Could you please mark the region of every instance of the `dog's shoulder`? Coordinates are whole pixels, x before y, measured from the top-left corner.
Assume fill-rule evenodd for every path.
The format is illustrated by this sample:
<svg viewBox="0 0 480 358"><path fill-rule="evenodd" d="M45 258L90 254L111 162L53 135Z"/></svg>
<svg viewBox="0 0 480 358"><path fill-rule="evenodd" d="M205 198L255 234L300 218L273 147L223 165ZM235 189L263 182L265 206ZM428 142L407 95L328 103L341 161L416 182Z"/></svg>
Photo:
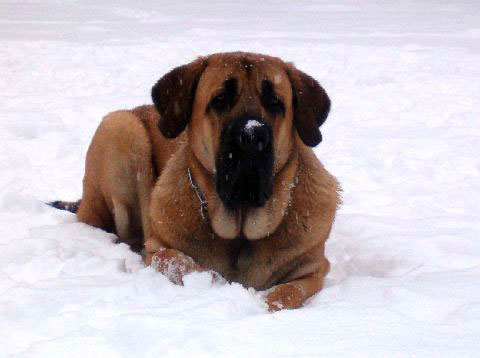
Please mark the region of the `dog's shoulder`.
<svg viewBox="0 0 480 358"><path fill-rule="evenodd" d="M324 210L325 206L335 209L341 204L340 194L341 190L340 185L336 178L327 171L312 149L302 144L297 145L299 156L299 161L296 182L296 193L299 204L309 207L314 207L321 206Z"/></svg>
<svg viewBox="0 0 480 358"><path fill-rule="evenodd" d="M153 105L142 105L131 110L131 113L137 117L143 125L147 131L152 148L152 160L157 174L161 173L165 167L168 161L178 149L180 145L186 141L185 133L174 139L169 139L164 137L159 129L158 124L160 120L160 115Z"/></svg>
<svg viewBox="0 0 480 358"><path fill-rule="evenodd" d="M301 144L297 145L298 157L298 165L297 172L292 184L292 191L289 205L278 233L281 236L295 237L295 248L301 252L326 241L330 232L331 228L337 209L341 202L340 195L341 189L339 184L335 177L328 172L319 160L311 148Z"/></svg>
<svg viewBox="0 0 480 358"><path fill-rule="evenodd" d="M133 108L131 111L135 116L139 118L142 123L144 123L144 125L148 125L149 128L153 128L153 127L158 125L158 121L160 120L160 115L153 105L144 105Z"/></svg>

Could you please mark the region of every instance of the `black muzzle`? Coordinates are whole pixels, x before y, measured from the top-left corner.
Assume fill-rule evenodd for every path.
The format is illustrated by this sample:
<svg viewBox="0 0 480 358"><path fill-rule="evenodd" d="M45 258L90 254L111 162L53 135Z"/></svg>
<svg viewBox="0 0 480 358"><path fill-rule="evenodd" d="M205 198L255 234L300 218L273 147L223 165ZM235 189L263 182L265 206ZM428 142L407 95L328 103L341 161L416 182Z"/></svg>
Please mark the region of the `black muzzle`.
<svg viewBox="0 0 480 358"><path fill-rule="evenodd" d="M226 125L221 134L219 153L216 162L216 181L217 191L221 199L227 208L232 209L239 207L262 207L272 194L273 178L273 139L271 126L254 116L246 116L231 121Z"/></svg>

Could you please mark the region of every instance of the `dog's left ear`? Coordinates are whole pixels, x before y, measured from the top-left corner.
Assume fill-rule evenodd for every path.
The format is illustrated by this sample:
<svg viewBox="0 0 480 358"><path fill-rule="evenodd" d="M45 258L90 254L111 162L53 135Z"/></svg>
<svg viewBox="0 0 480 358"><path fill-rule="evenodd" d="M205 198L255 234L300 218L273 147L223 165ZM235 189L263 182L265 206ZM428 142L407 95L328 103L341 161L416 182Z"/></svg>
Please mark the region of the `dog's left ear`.
<svg viewBox="0 0 480 358"><path fill-rule="evenodd" d="M199 58L191 63L175 68L158 80L158 82L153 86L151 94L153 102L161 117L158 126L164 136L168 138L175 138L183 131L190 120L192 113L193 104L198 81L207 64L207 58Z"/></svg>
<svg viewBox="0 0 480 358"><path fill-rule="evenodd" d="M325 121L329 113L331 104L330 100L325 91L314 78L299 70L292 64L287 64L287 73L290 79L293 92L293 102L294 124L302 141L310 147L314 147L322 141L322 136L319 128Z"/></svg>

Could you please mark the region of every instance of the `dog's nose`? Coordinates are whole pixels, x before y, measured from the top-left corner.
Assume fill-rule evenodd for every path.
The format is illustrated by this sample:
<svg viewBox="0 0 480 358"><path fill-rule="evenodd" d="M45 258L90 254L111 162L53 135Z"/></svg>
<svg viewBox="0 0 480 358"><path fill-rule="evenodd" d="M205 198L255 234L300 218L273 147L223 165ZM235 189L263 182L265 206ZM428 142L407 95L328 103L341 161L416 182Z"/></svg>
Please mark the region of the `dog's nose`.
<svg viewBox="0 0 480 358"><path fill-rule="evenodd" d="M254 117L250 117L242 121L237 128L235 136L237 144L242 150L249 151L263 151L270 142L270 135L269 126L260 120Z"/></svg>

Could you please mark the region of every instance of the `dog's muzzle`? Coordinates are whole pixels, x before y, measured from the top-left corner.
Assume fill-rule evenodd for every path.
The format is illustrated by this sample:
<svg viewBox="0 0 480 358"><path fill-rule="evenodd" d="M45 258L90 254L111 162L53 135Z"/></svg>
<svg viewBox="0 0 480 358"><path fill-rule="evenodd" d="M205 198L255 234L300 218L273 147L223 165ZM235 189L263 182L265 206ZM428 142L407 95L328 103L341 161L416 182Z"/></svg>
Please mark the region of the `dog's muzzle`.
<svg viewBox="0 0 480 358"><path fill-rule="evenodd" d="M245 116L229 122L222 131L221 136L219 154L216 161L217 175L216 181L217 191L221 199L227 208L232 209L239 207L262 207L272 194L273 178L273 136L271 126L254 116Z"/></svg>

